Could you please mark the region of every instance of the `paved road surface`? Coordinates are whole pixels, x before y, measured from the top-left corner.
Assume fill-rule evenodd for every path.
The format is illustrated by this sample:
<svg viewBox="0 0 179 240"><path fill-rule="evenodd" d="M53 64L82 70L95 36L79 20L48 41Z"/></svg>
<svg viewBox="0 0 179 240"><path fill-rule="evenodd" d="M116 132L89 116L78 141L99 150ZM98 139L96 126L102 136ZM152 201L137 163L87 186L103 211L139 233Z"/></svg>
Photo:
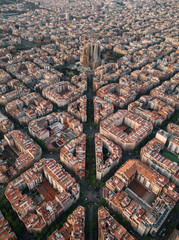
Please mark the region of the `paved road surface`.
<svg viewBox="0 0 179 240"><path fill-rule="evenodd" d="M90 233L89 240L93 240L93 205L89 205L89 219Z"/></svg>

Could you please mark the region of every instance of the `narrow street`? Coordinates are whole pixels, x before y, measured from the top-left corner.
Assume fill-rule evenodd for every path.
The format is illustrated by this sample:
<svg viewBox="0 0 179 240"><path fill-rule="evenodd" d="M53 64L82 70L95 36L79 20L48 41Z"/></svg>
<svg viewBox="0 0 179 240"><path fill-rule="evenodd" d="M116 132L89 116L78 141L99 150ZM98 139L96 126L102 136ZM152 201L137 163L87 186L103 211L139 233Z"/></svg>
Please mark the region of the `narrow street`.
<svg viewBox="0 0 179 240"><path fill-rule="evenodd" d="M89 205L88 209L89 207L89 219L90 233L89 240L93 240L93 205Z"/></svg>
<svg viewBox="0 0 179 240"><path fill-rule="evenodd" d="M87 157L88 157L86 166L86 170L88 170L90 175L91 175L92 161L94 154L95 149L94 148L94 138L95 130L93 126L94 118L93 95L93 91L92 76L90 77L88 77L87 90L87 123L84 123L84 132L87 136L88 139L87 144ZM93 208L94 202L93 195L92 186L88 184L87 183L86 178L85 180L85 185L89 185L85 188L84 195L84 199L85 201L89 201L90 203L88 206L89 213L88 218L88 225L90 229L89 230L89 240L93 240ZM89 198L90 196L90 200Z"/></svg>

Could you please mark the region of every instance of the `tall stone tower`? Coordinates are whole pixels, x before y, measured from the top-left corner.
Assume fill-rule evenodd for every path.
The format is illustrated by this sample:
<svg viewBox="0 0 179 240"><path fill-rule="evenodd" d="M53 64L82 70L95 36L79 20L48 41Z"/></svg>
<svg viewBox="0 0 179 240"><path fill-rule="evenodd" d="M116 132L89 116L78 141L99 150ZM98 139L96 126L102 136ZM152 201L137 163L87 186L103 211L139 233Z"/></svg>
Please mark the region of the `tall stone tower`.
<svg viewBox="0 0 179 240"><path fill-rule="evenodd" d="M100 54L101 56L100 45L96 43L94 42L96 41L89 43L86 43L85 41L84 45L80 59L80 62L82 66L87 68L94 69L100 65L101 63L101 59Z"/></svg>
<svg viewBox="0 0 179 240"><path fill-rule="evenodd" d="M96 43L94 46L93 59L93 69L97 68L101 63L101 56L100 58L101 53L100 49L100 45Z"/></svg>

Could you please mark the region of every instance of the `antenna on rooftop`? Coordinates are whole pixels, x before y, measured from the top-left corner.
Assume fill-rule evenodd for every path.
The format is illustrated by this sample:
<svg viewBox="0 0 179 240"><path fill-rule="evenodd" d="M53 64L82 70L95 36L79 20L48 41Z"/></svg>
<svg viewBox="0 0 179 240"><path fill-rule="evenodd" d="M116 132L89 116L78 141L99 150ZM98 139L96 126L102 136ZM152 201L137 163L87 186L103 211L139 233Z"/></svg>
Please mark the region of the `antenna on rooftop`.
<svg viewBox="0 0 179 240"><path fill-rule="evenodd" d="M94 31L93 34L93 44L95 44L96 35Z"/></svg>
<svg viewBox="0 0 179 240"><path fill-rule="evenodd" d="M87 34L84 34L84 47L86 44L86 40Z"/></svg>

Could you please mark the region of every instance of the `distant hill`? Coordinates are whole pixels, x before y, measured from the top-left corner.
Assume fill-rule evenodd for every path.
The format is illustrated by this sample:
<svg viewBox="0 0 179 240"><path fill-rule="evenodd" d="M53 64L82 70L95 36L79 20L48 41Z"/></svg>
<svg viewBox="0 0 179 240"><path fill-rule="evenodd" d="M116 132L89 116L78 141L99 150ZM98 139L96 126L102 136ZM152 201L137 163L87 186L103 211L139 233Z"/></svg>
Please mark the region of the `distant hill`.
<svg viewBox="0 0 179 240"><path fill-rule="evenodd" d="M4 4L8 4L17 3L24 2L24 0L0 0L0 5Z"/></svg>
<svg viewBox="0 0 179 240"><path fill-rule="evenodd" d="M31 9L35 9L39 8L39 4L34 4L36 3L26 1L26 2L23 0L0 0L0 6L4 4L13 4L25 2L25 8ZM0 11L1 13L1 9Z"/></svg>

